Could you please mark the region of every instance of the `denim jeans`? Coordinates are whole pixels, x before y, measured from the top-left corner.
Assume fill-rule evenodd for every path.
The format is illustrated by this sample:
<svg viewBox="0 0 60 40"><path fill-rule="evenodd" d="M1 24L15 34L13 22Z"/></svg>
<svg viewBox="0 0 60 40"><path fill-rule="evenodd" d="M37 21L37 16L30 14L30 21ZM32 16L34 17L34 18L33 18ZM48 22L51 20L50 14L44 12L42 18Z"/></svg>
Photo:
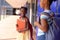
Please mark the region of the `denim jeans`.
<svg viewBox="0 0 60 40"><path fill-rule="evenodd" d="M40 35L42 36L37 36L36 40L45 40L45 35Z"/></svg>

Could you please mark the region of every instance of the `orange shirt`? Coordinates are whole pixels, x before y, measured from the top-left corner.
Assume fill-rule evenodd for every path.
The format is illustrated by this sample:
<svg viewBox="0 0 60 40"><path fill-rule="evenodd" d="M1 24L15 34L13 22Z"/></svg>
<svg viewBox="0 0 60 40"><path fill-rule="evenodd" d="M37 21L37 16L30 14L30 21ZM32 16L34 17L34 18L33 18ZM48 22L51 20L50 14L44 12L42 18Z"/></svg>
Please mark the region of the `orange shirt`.
<svg viewBox="0 0 60 40"><path fill-rule="evenodd" d="M17 18L17 23L18 25L17 30L23 30L26 26L26 21L25 21L18 19Z"/></svg>

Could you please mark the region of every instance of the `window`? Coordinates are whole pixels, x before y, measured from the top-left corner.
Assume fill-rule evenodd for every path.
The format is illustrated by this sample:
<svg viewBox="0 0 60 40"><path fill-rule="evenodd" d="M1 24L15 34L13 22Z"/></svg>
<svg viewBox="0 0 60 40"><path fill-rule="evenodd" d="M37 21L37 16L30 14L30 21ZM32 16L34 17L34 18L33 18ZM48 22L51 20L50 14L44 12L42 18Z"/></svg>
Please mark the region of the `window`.
<svg viewBox="0 0 60 40"><path fill-rule="evenodd" d="M12 15L13 13L13 12L12 8L7 8L6 11L6 15Z"/></svg>

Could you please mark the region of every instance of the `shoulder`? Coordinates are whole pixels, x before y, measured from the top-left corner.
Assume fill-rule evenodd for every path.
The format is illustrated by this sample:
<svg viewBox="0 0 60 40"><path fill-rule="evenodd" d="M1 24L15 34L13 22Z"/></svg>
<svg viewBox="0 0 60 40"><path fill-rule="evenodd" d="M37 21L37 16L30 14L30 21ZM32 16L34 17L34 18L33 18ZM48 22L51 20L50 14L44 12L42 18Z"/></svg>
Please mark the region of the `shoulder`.
<svg viewBox="0 0 60 40"><path fill-rule="evenodd" d="M17 19L17 21L21 20L21 19L20 15Z"/></svg>
<svg viewBox="0 0 60 40"><path fill-rule="evenodd" d="M25 17L26 21L29 21L29 18L27 17Z"/></svg>
<svg viewBox="0 0 60 40"><path fill-rule="evenodd" d="M17 19L17 20L20 19L21 19L21 17L20 15Z"/></svg>
<svg viewBox="0 0 60 40"><path fill-rule="evenodd" d="M47 13L41 13L40 15L40 19L47 19L51 16Z"/></svg>
<svg viewBox="0 0 60 40"><path fill-rule="evenodd" d="M43 11L40 15L50 16L50 13L44 12Z"/></svg>

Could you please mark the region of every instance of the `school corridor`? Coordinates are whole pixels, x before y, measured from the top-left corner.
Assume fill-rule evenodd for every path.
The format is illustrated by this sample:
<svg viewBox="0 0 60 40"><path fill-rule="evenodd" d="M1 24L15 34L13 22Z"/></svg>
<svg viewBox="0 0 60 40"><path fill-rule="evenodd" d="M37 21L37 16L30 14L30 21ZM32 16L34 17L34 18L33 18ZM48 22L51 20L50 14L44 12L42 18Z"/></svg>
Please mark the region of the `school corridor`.
<svg viewBox="0 0 60 40"><path fill-rule="evenodd" d="M16 27L16 21L18 17L19 16L14 16L12 15L0 21L0 40L4 39L9 40L16 39L17 34Z"/></svg>
<svg viewBox="0 0 60 40"><path fill-rule="evenodd" d="M23 1L19 0L18 1L16 0L0 0L0 40L16 40L17 36L18 32L17 34L16 27L16 22L19 17L18 15L17 17L16 10L18 14L18 9L22 6L27 7L28 8L27 15L27 16L30 20L30 21L32 24L32 26L36 18L36 15L39 15L41 11L42 13L43 9L40 8L40 0L36 1L38 0L21 0ZM55 2L54 1L51 7L51 10L57 14L55 16L57 17L54 18L56 22L60 29L60 0L59 0ZM56 37L56 40L60 40L60 31ZM34 33L34 35L35 35L35 34ZM34 38L35 38L35 37L34 36Z"/></svg>

